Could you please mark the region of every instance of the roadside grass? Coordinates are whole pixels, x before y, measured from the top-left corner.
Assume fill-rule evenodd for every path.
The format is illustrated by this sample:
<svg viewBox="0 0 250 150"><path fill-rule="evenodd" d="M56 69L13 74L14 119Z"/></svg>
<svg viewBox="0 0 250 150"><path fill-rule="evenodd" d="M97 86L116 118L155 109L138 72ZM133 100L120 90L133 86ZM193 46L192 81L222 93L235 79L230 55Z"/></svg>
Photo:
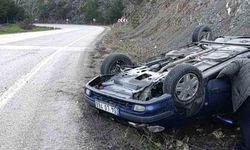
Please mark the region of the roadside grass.
<svg viewBox="0 0 250 150"><path fill-rule="evenodd" d="M32 28L33 29L27 30L21 28L16 24L3 24L1 25L0 26L0 35L5 34L20 33L27 32L31 32L44 31L51 30L54 28L42 27L35 26Z"/></svg>
<svg viewBox="0 0 250 150"><path fill-rule="evenodd" d="M106 36L109 38L104 39L103 45L101 45L110 52L124 53L125 54L129 55L134 61L138 63L143 62L146 60L155 56L158 56L161 52L157 50L157 48L156 47L146 48L145 47L140 41L140 39L132 39L127 37L127 33L133 29L132 27L128 26L120 26L118 27L113 27L111 28L111 32Z"/></svg>
<svg viewBox="0 0 250 150"><path fill-rule="evenodd" d="M119 35L125 33L126 33L132 30L132 29L134 29L129 26L119 26L117 27L112 27L111 29L112 33L117 34L115 35Z"/></svg>

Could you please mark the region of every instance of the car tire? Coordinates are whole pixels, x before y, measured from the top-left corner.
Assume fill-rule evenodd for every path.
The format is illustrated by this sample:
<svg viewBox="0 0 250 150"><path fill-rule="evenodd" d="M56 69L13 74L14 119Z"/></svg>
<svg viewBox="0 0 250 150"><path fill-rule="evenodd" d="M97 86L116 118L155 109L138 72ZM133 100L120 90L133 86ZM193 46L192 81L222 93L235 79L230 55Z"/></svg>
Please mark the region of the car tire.
<svg viewBox="0 0 250 150"><path fill-rule="evenodd" d="M125 54L113 53L115 54L111 54L106 57L103 61L101 65L101 66L100 70L102 75L112 75L116 74L120 72L120 68L125 66L130 67L128 66L133 66L133 64L131 60L128 56L124 55Z"/></svg>
<svg viewBox="0 0 250 150"><path fill-rule="evenodd" d="M173 68L169 73L165 79L163 86L163 92L166 93L171 94L177 109L178 110L182 112L186 115L190 116L197 112L200 107L203 100L203 79L201 71L195 67L191 65L187 64L180 64Z"/></svg>
<svg viewBox="0 0 250 150"><path fill-rule="evenodd" d="M202 39L211 40L213 39L212 31L211 30L208 26L200 25L201 26L197 26L194 30L192 36L192 42L196 44L197 43L201 41ZM206 35L206 37L203 36Z"/></svg>

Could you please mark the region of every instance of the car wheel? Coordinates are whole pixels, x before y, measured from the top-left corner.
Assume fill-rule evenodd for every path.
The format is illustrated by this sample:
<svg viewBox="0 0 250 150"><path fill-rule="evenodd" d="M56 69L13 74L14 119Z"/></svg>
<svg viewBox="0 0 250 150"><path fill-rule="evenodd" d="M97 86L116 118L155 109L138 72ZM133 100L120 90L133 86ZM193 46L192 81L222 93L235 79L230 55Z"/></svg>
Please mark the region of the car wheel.
<svg viewBox="0 0 250 150"><path fill-rule="evenodd" d="M195 67L191 65L187 64L180 64L173 68L169 73L165 79L165 81L163 85L163 92L166 93L171 94L176 105L177 109L184 111L185 111L185 113L190 115L197 111L201 104L201 98L203 94L203 79L201 71Z"/></svg>
<svg viewBox="0 0 250 150"><path fill-rule="evenodd" d="M132 66L133 66L133 64L129 57L123 54L114 53L116 54L111 54L104 59L101 65L101 66L100 70L102 75L113 75L119 73L121 70L121 68L127 66L127 67Z"/></svg>
<svg viewBox="0 0 250 150"><path fill-rule="evenodd" d="M197 27L196 27L193 32L192 38L192 42L195 43L200 42L202 40L212 40L212 33L211 29L207 26L201 25Z"/></svg>

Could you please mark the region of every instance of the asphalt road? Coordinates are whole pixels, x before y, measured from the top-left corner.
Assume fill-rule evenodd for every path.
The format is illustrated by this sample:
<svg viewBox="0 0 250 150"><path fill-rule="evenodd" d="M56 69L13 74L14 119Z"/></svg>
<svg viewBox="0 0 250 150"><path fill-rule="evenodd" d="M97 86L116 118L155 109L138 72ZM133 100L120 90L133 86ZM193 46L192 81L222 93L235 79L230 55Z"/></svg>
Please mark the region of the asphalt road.
<svg viewBox="0 0 250 150"><path fill-rule="evenodd" d="M25 149L68 149L94 149L93 144L88 138L88 134L84 130L84 124L78 120L82 117L81 108L78 104L79 98L81 98L83 87L83 80L86 69L89 52L93 49L93 45L104 31L103 27L73 25L47 25L61 28L61 30L5 35L0 35L0 149L6 150Z"/></svg>

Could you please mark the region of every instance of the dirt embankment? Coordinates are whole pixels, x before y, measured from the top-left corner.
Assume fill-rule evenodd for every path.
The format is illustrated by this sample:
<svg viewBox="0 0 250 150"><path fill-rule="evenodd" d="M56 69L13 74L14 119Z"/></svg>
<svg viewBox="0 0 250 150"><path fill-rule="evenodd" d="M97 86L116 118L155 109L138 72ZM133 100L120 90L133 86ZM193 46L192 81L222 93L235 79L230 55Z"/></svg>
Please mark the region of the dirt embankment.
<svg viewBox="0 0 250 150"><path fill-rule="evenodd" d="M129 20L131 28L127 29L123 34L120 34L120 40L127 45L137 45L130 47L129 52L134 51L138 51L137 55L143 54L144 57L149 56L156 55L163 52L183 46L191 42L191 35L194 28L198 25L202 24L210 26L214 32L214 37L226 35L245 35L250 36L250 0L140 0L136 3L130 0L127 0L125 14Z"/></svg>
<svg viewBox="0 0 250 150"><path fill-rule="evenodd" d="M127 53L134 59L140 62L152 56L155 56L172 49L176 49L190 43L192 31L194 27L200 24L205 24L210 26L213 30L214 36L227 35L246 35L250 36L250 0L136 0L138 3L132 1L126 0L126 15L130 22L129 26L123 26L112 28L112 30L97 46L97 50L92 53L88 71L89 75L86 78L86 82L99 73L100 64L105 54L116 51L120 52ZM127 127L113 121L94 111L83 102L83 113L89 125L87 126L90 138L94 142L98 149L138 149L191 150L202 150L206 149L217 150L227 150L232 148L239 138L239 127L229 127L213 121L200 121L178 129L170 129L158 134L153 134L143 130L137 130L133 128Z"/></svg>
<svg viewBox="0 0 250 150"><path fill-rule="evenodd" d="M124 35L124 37L129 39L133 38L142 42L143 42L146 47L151 48L156 45L158 49L165 50L171 48L176 48L186 43L190 42L190 36L192 32L194 27L200 24L204 24L210 26L213 30L214 36L231 35L250 35L250 0L156 0L150 0L150 1L142 3L138 5L132 5L132 7L140 9L134 9L128 8L127 13L131 19L139 16L138 25L136 28Z"/></svg>

